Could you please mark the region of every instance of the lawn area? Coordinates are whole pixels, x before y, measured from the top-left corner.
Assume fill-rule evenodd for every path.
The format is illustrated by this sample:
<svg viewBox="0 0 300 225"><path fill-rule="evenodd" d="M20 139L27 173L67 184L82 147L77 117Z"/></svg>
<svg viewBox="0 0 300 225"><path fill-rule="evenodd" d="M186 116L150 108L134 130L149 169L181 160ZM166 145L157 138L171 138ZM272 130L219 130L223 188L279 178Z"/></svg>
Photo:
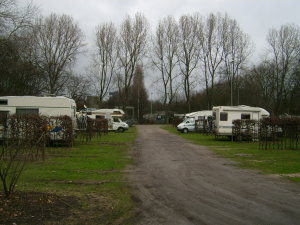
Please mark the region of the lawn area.
<svg viewBox="0 0 300 225"><path fill-rule="evenodd" d="M4 207L0 207L0 213L6 217L0 216L0 224L41 224L133 224L134 216L133 210L135 206L134 202L131 198L130 189L126 179L126 170L132 161L130 148L136 136L136 131L134 127L123 133L116 133L112 132L97 138L93 138L91 142L79 141L77 140L72 148L59 147L47 148L46 153L46 160L28 164L26 168L21 176L16 188L16 192L9 202L4 202ZM17 208L12 212L4 211L14 207Z"/></svg>
<svg viewBox="0 0 300 225"><path fill-rule="evenodd" d="M294 150L263 150L259 149L259 143L255 142L233 142L226 138L218 140L215 139L214 135L209 135L196 133L192 133L184 134L177 131L176 128L168 125L161 127L170 132L180 136L191 141L196 144L206 146L218 154L223 157L229 158L237 162L240 167L252 169L256 169L264 173L269 174L279 174L293 181L300 182L300 151Z"/></svg>

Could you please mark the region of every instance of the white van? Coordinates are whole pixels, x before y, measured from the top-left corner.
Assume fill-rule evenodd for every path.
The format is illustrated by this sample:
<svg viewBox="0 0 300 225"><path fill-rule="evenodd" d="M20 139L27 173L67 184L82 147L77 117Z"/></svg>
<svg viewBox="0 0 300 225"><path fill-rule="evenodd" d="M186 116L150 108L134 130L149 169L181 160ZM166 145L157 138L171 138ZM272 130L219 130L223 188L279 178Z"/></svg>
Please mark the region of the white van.
<svg viewBox="0 0 300 225"><path fill-rule="evenodd" d="M202 110L204 111L199 111L190 113L185 115L185 117L184 121L177 126L177 130L183 133L187 133L190 132L195 131L195 121L197 120L201 120L206 119L209 117L207 116L212 116L212 111L210 110Z"/></svg>
<svg viewBox="0 0 300 225"><path fill-rule="evenodd" d="M187 119L183 119L185 120L177 126L177 130L183 133L187 133L190 132L195 131L195 118L185 118Z"/></svg>
<svg viewBox="0 0 300 225"><path fill-rule="evenodd" d="M54 97L48 97L26 96L0 96L0 116L3 116L15 114L19 115L24 114L43 115L48 117L65 116L69 116L72 120L73 126L73 130L77 129L76 128L76 104L74 100L69 98L60 96ZM0 124L0 136L4 127ZM54 135L50 135L50 139L54 139ZM55 138L59 138L61 135L55 135Z"/></svg>
<svg viewBox="0 0 300 225"><path fill-rule="evenodd" d="M219 106L213 107L213 114L215 130L215 134L218 136L232 136L232 131L233 123L231 123L235 120L243 119L247 120L259 120L263 118L267 117L271 114L264 109L263 108L247 106L243 105L238 105L240 106Z"/></svg>
<svg viewBox="0 0 300 225"><path fill-rule="evenodd" d="M121 119L125 114L123 110L119 109L93 109L95 110L90 110L86 112L83 112L79 113L78 118L81 121L83 121L85 117L88 117L92 119L107 119L108 123L108 130L110 131L114 131L123 132L128 129L129 125L124 122Z"/></svg>

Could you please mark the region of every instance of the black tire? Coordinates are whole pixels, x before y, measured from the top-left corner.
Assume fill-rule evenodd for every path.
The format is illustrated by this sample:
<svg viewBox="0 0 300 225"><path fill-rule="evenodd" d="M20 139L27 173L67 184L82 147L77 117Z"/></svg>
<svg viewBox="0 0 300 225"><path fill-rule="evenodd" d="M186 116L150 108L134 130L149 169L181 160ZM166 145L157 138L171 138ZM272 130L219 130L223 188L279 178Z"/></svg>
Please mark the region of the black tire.
<svg viewBox="0 0 300 225"><path fill-rule="evenodd" d="M188 133L188 129L186 128L184 128L183 131L183 133Z"/></svg>
<svg viewBox="0 0 300 225"><path fill-rule="evenodd" d="M125 131L124 128L120 127L116 130L119 132L120 132L120 133Z"/></svg>

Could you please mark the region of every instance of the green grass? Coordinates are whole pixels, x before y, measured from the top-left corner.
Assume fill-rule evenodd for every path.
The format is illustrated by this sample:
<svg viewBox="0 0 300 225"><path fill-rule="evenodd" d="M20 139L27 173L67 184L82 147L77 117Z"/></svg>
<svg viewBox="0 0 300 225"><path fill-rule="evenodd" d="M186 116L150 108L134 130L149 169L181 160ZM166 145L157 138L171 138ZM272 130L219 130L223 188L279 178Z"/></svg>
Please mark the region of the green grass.
<svg viewBox="0 0 300 225"><path fill-rule="evenodd" d="M259 149L259 143L255 142L233 142L226 138L217 140L215 138L213 135L209 135L194 133L183 134L177 131L176 128L169 126L163 126L162 128L170 132L178 135L182 137L191 141L196 144L206 146L218 154L223 157L229 158L237 162L240 167L252 169L256 169L264 173L269 174L279 174L285 176L289 179L300 183L300 177L289 176L289 174L293 174L300 173L300 151L294 150L263 150Z"/></svg>
<svg viewBox="0 0 300 225"><path fill-rule="evenodd" d="M136 132L135 128L131 128L123 133L111 133L97 138L93 138L92 142L76 141L72 148L56 147L58 148L47 148L45 161L28 164L18 183L17 191L28 191L54 193L60 195L74 196L80 200L81 209L77 211L85 214L82 221L72 222L69 217L63 224L112 224L117 220L121 220L123 225L132 220L132 210L135 204L131 198L130 189L125 176L125 170L132 161L130 151L130 147L136 136Z"/></svg>

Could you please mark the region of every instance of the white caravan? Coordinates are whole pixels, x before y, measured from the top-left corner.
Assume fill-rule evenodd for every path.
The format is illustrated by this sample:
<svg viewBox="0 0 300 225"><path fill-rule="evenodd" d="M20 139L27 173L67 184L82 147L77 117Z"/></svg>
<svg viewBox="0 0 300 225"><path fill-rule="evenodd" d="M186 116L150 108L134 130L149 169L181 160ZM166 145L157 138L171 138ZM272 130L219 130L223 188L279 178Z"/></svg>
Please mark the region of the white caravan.
<svg viewBox="0 0 300 225"><path fill-rule="evenodd" d="M247 106L243 105L238 105L240 106L219 106L213 107L213 113L215 130L215 134L219 136L232 136L232 131L233 123L232 123L234 120L243 119L259 120L263 118L267 117L271 114L264 109L263 108Z"/></svg>
<svg viewBox="0 0 300 225"><path fill-rule="evenodd" d="M108 130L110 131L114 131L123 132L128 129L129 125L124 122L121 119L125 114L123 110L119 109L93 109L95 110L91 110L87 111L87 115L89 118L96 119L107 119L108 121ZM81 118L81 120L85 118L84 112L81 112L81 115L79 115L79 118Z"/></svg>
<svg viewBox="0 0 300 225"><path fill-rule="evenodd" d="M210 110L202 110L204 111L199 111L190 113L185 115L185 117L184 121L177 126L177 130L183 133L187 133L191 131L195 131L195 121L198 120L202 120L206 119L210 116L212 116L212 111Z"/></svg>
<svg viewBox="0 0 300 225"><path fill-rule="evenodd" d="M49 117L54 116L52 117L61 116L69 116L72 120L74 130L76 127L76 104L74 100L69 98L60 96L56 97L47 97L25 96L0 96L0 115L2 116L16 114L20 115L24 114L43 115ZM50 135L51 139L58 139L60 135L54 135L56 136ZM2 138L2 131L4 127L0 123L0 135ZM51 134L51 130L49 130L50 134Z"/></svg>

